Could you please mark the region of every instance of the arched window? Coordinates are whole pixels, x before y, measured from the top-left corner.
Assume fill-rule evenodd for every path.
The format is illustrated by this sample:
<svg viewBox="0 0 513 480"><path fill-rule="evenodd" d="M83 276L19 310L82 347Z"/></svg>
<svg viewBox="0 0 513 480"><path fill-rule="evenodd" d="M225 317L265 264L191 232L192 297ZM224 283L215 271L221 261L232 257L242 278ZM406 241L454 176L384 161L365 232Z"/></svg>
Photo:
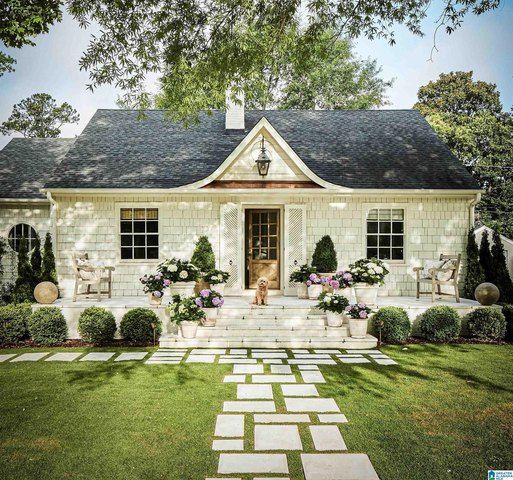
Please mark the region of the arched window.
<svg viewBox="0 0 513 480"><path fill-rule="evenodd" d="M31 226L27 224L21 223L11 228L8 237L8 241L11 248L17 252L19 251L20 242L23 237L27 240L28 246L28 250L31 251L34 245L34 242L37 236L36 230Z"/></svg>

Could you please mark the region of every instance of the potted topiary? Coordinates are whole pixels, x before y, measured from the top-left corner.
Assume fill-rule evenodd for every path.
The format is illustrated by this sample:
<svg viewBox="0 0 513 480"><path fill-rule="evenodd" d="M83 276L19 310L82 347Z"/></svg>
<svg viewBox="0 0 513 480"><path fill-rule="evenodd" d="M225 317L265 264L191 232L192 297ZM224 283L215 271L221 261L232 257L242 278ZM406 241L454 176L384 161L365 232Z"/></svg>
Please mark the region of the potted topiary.
<svg viewBox="0 0 513 480"><path fill-rule="evenodd" d="M343 295L349 300L351 299L351 289L354 282L353 275L349 272L343 271L339 271L332 276L328 278L328 284L335 293Z"/></svg>
<svg viewBox="0 0 513 480"><path fill-rule="evenodd" d="M362 303L352 304L346 307L345 311L347 316L349 317L349 328L351 337L358 338L365 338L367 333L368 325L368 321L370 314L372 310L366 305Z"/></svg>
<svg viewBox="0 0 513 480"><path fill-rule="evenodd" d="M199 237L198 242L197 240L190 262L200 271L200 276L197 281L195 292L197 293L201 290L209 288L208 282L205 278L205 275L209 272L215 269L215 257L212 246L207 236L204 235Z"/></svg>
<svg viewBox="0 0 513 480"><path fill-rule="evenodd" d="M173 302L169 306L169 312L172 319L175 322L179 325L183 338L195 338L197 333L199 322L205 318L205 313L195 302L195 296L186 297L182 297L179 295L173 295Z"/></svg>
<svg viewBox="0 0 513 480"><path fill-rule="evenodd" d="M317 306L326 313L328 327L339 327L343 324L345 316L345 310L349 303L348 299L343 295L327 292L323 292L319 297L319 302Z"/></svg>
<svg viewBox="0 0 513 480"><path fill-rule="evenodd" d="M364 258L358 260L349 266L349 272L353 275L355 297L357 303L362 303L372 305L376 303L379 286L384 284L385 277L389 272L389 268L386 263L376 258L368 259Z"/></svg>
<svg viewBox="0 0 513 480"><path fill-rule="evenodd" d="M197 306L201 308L205 313L205 317L202 321L203 326L212 327L216 326L216 321L218 313L218 309L224 304L224 300L221 294L213 290L207 289L203 289L199 294L194 300Z"/></svg>
<svg viewBox="0 0 513 480"><path fill-rule="evenodd" d="M316 272L316 270L314 267L308 266L308 263L303 265L295 268L293 272L290 274L289 281L297 284L297 295L299 299L305 299L309 298L308 293L308 287L307 283L310 279L310 275Z"/></svg>
<svg viewBox="0 0 513 480"><path fill-rule="evenodd" d="M149 303L157 306L161 304L164 293L164 289L170 286L171 283L169 279L164 278L164 274L160 272L156 274L146 275L140 278L140 281L143 285L143 291L148 295Z"/></svg>
<svg viewBox="0 0 513 480"><path fill-rule="evenodd" d="M169 288L172 295L190 296L194 294L194 290L196 282L200 275L199 270L197 267L187 260L173 259L167 259L163 262L159 264L157 268L158 272L163 274L163 278L169 280L170 282Z"/></svg>
<svg viewBox="0 0 513 480"><path fill-rule="evenodd" d="M321 282L321 278L315 273L311 273L308 278L307 282L306 282L308 294L308 299L318 299L320 295L323 291L323 285Z"/></svg>
<svg viewBox="0 0 513 480"><path fill-rule="evenodd" d="M213 269L204 276L204 280L209 284L209 288L215 286L215 289L219 294L224 295L225 286L227 281L230 276L229 273L221 270Z"/></svg>
<svg viewBox="0 0 513 480"><path fill-rule="evenodd" d="M319 276L327 277L332 276L337 269L337 257L333 241L329 235L324 235L317 243L314 250L311 263L318 273Z"/></svg>

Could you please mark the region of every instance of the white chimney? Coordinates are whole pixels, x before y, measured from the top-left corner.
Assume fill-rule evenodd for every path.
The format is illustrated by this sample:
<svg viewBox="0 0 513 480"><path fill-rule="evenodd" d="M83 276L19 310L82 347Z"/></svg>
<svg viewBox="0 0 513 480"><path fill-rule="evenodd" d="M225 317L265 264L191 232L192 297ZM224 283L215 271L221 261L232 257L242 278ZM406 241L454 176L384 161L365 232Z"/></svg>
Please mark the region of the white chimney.
<svg viewBox="0 0 513 480"><path fill-rule="evenodd" d="M240 103L235 103L231 98L230 91L227 91L226 96L226 105L225 126L226 130L245 130L245 121L244 92L237 93L237 97Z"/></svg>

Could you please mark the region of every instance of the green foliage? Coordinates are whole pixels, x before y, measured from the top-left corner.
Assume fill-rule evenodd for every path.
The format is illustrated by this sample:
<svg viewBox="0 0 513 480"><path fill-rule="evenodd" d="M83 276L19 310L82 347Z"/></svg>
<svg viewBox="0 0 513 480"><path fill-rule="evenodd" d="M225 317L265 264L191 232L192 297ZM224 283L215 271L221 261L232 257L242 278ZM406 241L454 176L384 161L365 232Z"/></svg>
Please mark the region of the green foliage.
<svg viewBox="0 0 513 480"><path fill-rule="evenodd" d="M506 331L506 319L502 312L496 307L482 307L474 310L467 315L467 325L471 336L477 338L485 340L501 340L505 337Z"/></svg>
<svg viewBox="0 0 513 480"><path fill-rule="evenodd" d="M490 243L488 235L488 231L485 229L482 236L479 252L479 259L484 273L485 281L494 283L495 278L492 265L492 258L490 248Z"/></svg>
<svg viewBox="0 0 513 480"><path fill-rule="evenodd" d="M17 343L27 338L28 336L28 319L32 312L30 304L24 304L16 305L12 304L10 305L0 306L0 343Z"/></svg>
<svg viewBox="0 0 513 480"><path fill-rule="evenodd" d="M349 304L349 301L344 295L326 292L322 292L318 300L317 308L318 308L325 312L344 313L345 309Z"/></svg>
<svg viewBox="0 0 513 480"><path fill-rule="evenodd" d="M14 71L14 65L16 62L16 60L8 55L0 51L0 77L2 77L5 73L9 73Z"/></svg>
<svg viewBox="0 0 513 480"><path fill-rule="evenodd" d="M506 332L505 339L509 341L513 341L513 306L512 304L508 304L503 306L502 312L505 318L506 322Z"/></svg>
<svg viewBox="0 0 513 480"><path fill-rule="evenodd" d="M5 254L7 250L7 243L4 238L0 237L0 285L2 282L3 270L3 266L2 259Z"/></svg>
<svg viewBox="0 0 513 480"><path fill-rule="evenodd" d="M172 298L172 302L168 308L172 321L178 324L184 321L200 321L205 318L206 314L195 302L195 296L186 297L182 297L179 295L174 295Z"/></svg>
<svg viewBox="0 0 513 480"><path fill-rule="evenodd" d="M499 233L496 231L493 232L493 244L491 248L492 262L492 270L494 277L493 283L499 288L500 294L500 301L503 303L513 303L513 283L507 267L504 249Z"/></svg>
<svg viewBox="0 0 513 480"><path fill-rule="evenodd" d="M513 171L510 167L513 156L513 116L511 112L505 112L500 101L500 94L495 84L473 80L473 72L450 72L420 88L418 94L418 101L414 107L418 109L452 151L471 172L485 192L476 210L481 221L494 229L498 229L507 236L513 237Z"/></svg>
<svg viewBox="0 0 513 480"><path fill-rule="evenodd" d="M311 263L312 267L316 268L317 272L324 273L331 273L337 271L337 257L331 236L325 235L317 242L312 257L312 261Z"/></svg>
<svg viewBox="0 0 513 480"><path fill-rule="evenodd" d="M24 137L55 138L59 136L61 132L60 127L66 123L78 123L80 117L77 111L67 103L65 102L60 105L49 94L43 93L36 93L15 105L9 118L0 125L0 132L4 135L10 135L15 132L21 133Z"/></svg>
<svg viewBox="0 0 513 480"><path fill-rule="evenodd" d="M290 282L299 283L305 283L309 280L309 276L313 273L317 272L316 268L307 264L305 264L295 268L293 272L291 273L289 278ZM330 272L322 272L325 273L332 273Z"/></svg>
<svg viewBox="0 0 513 480"><path fill-rule="evenodd" d="M448 342L458 337L460 333L461 323L458 313L453 307L438 305L429 308L424 313L419 316L419 324L421 335L429 341L434 342Z"/></svg>
<svg viewBox="0 0 513 480"><path fill-rule="evenodd" d="M28 302L33 303L35 299L33 294L34 290L31 284L21 284L13 287L9 295L9 301L15 304L20 304Z"/></svg>
<svg viewBox="0 0 513 480"><path fill-rule="evenodd" d="M41 245L39 235L36 235L36 238L34 242L34 246L32 250L30 258L30 262L32 278L33 285L34 287L40 282L41 278L42 264L41 249Z"/></svg>
<svg viewBox="0 0 513 480"><path fill-rule="evenodd" d="M97 307L87 307L80 315L78 323L78 330L82 339L87 342L90 342L96 344L102 344L110 342L113 340L117 328L114 315L109 311L103 308Z"/></svg>
<svg viewBox="0 0 513 480"><path fill-rule="evenodd" d="M374 332L383 342L391 344L400 343L398 344L405 343L411 332L411 323L406 312L403 308L390 306L391 307L381 307L378 311L371 319L372 325Z"/></svg>
<svg viewBox="0 0 513 480"><path fill-rule="evenodd" d="M31 314L28 321L29 332L32 339L36 342L43 345L51 345L63 342L66 340L68 331L66 321L61 311L58 307L41 307Z"/></svg>
<svg viewBox="0 0 513 480"><path fill-rule="evenodd" d="M469 228L466 251L467 257L466 273L464 286L463 289L463 297L470 299L474 299L474 293L477 286L485 281L484 272L479 260L479 249L476 242L474 228Z"/></svg>
<svg viewBox="0 0 513 480"><path fill-rule="evenodd" d="M207 236L200 236L197 242L196 242L194 251L190 262L194 265L204 274L211 271L215 269L215 257L212 246Z"/></svg>
<svg viewBox="0 0 513 480"><path fill-rule="evenodd" d="M52 243L51 234L48 232L45 237L43 252L42 262L41 281L48 281L58 285L57 278L55 262L55 257L53 251L53 247Z"/></svg>
<svg viewBox="0 0 513 480"><path fill-rule="evenodd" d="M127 341L141 343L152 342L154 338L154 328L155 330L155 339L158 339L162 331L162 323L153 310L145 308L136 308L126 312L120 323L120 332L122 337Z"/></svg>
<svg viewBox="0 0 513 480"><path fill-rule="evenodd" d="M14 289L12 293L12 301L15 303L22 303L26 301L30 302L34 301L33 291L34 287L34 279L28 256L28 242L24 237L20 240L17 258L17 273L18 273Z"/></svg>

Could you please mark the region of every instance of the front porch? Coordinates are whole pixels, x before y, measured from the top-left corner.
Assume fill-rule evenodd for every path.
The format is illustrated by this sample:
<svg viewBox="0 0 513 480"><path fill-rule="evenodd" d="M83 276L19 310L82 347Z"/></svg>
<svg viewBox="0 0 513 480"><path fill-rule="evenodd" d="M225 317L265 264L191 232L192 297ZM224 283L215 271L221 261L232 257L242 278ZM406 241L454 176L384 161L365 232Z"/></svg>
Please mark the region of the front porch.
<svg viewBox="0 0 513 480"><path fill-rule="evenodd" d="M193 339L183 339L179 334L176 326L170 322L165 306L150 306L145 296L116 297L109 299L104 298L99 303L93 294L90 299L82 299L76 302L66 298L58 300L54 305L61 308L68 323L70 338L79 338L77 327L79 316L84 309L94 305L109 309L115 316L118 324L128 310L138 307L152 308L163 321L164 329L160 341L160 347L226 347L295 348L335 348L339 347L359 349L374 348L378 340L370 334L364 339L357 339L350 337L347 324L337 328L327 327L325 315L315 307L316 300L300 300L294 297L280 296L269 296L269 306L258 307L251 304L252 297L248 295L242 296L225 296L225 303L220 312L216 327L199 327L197 337ZM396 296L378 297L376 308L387 306L395 306L405 308L413 325L413 331L416 332L416 318L433 305L449 305L456 308L461 318L480 305L475 301L463 299L458 303L451 299L438 299L433 303L429 296L420 298ZM166 296L164 303L169 302Z"/></svg>

